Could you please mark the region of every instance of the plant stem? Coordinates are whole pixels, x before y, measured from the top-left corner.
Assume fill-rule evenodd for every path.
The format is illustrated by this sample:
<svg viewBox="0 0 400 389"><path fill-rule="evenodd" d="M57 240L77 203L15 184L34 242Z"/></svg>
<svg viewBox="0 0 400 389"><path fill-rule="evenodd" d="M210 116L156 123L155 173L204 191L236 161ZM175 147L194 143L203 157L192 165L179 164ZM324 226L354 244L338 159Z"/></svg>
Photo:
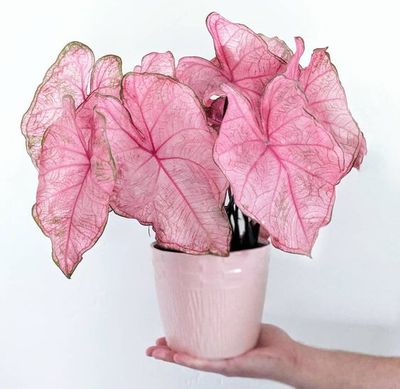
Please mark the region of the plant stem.
<svg viewBox="0 0 400 389"><path fill-rule="evenodd" d="M244 214L234 202L234 197L229 186L227 193L228 202L225 208L232 231L232 236L230 248L231 251L254 248L258 246L258 240L260 228L259 224ZM239 213L241 214L244 224L244 232L241 234L239 222ZM228 107L228 100L225 96L223 111L223 117L224 117Z"/></svg>
<svg viewBox="0 0 400 389"><path fill-rule="evenodd" d="M234 202L234 198L229 187L227 193L228 198L228 202L225 208L232 230L231 251L235 251L245 249L250 249L258 246L258 238L260 229L260 225L244 214ZM242 218L244 225L244 230L242 233L240 230L240 218Z"/></svg>

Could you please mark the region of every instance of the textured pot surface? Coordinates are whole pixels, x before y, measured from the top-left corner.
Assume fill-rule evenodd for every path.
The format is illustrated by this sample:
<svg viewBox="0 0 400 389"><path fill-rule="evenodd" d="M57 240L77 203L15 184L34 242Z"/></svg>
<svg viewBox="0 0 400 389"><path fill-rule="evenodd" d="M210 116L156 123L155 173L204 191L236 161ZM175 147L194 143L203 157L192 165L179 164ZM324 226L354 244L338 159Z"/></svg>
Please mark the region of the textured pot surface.
<svg viewBox="0 0 400 389"><path fill-rule="evenodd" d="M172 349L200 357L214 359L234 357L243 353L254 347L258 339L264 303L269 260L270 245L248 250L232 252L228 258L210 255L193 255L157 249L152 246L156 288L163 325L168 344Z"/></svg>

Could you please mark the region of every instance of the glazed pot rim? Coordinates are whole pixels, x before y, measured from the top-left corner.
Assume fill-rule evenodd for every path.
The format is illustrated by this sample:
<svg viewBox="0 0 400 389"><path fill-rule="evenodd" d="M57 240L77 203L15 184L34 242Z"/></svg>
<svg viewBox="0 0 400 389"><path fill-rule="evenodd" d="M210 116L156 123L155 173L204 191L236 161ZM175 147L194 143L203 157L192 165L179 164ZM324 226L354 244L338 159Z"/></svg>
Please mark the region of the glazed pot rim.
<svg viewBox="0 0 400 389"><path fill-rule="evenodd" d="M249 252L258 251L263 249L270 250L272 245L271 245L270 241L265 244L261 244L261 242L259 246L253 248L241 250L230 251L228 256L221 256L209 253L205 254L198 253L188 253L171 249L157 247L157 241L155 241L150 244L152 250L156 251L169 253L173 253L177 255L189 255L194 257L199 256L197 257L204 256L213 256L219 258L228 258L234 255L241 253Z"/></svg>

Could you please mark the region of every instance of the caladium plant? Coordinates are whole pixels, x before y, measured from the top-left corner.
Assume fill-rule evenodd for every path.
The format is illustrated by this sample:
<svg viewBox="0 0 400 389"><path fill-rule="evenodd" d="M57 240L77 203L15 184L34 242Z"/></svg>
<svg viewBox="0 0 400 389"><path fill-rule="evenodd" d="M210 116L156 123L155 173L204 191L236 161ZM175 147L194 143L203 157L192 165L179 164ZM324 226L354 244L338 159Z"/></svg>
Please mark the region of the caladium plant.
<svg viewBox="0 0 400 389"><path fill-rule="evenodd" d="M103 232L110 211L153 227L158 247L194 254L229 255L230 251L253 247L270 242L276 247L289 252L310 255L320 228L330 222L335 196L335 187L353 167L359 168L366 151L365 139L349 111L344 91L326 48L314 50L309 65L304 68L298 63L304 51L303 39L297 37L295 53L281 39L255 33L243 25L232 22L213 12L206 20L214 43L215 57L210 60L199 57L183 57L176 66L172 53L151 53L142 58L142 63L123 76L120 57L109 55L95 61L92 50L75 41L67 45L47 72L22 120L22 131L26 139L27 150L39 172L39 182L33 216L42 230L51 240L54 260L66 276L70 277L86 251L92 247Z"/></svg>

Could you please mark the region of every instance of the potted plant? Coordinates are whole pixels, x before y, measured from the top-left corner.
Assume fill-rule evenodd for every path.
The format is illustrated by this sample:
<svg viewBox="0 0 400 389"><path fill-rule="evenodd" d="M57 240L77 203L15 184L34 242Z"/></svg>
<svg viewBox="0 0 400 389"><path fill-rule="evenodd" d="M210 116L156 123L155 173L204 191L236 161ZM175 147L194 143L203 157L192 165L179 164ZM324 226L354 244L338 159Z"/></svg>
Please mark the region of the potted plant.
<svg viewBox="0 0 400 389"><path fill-rule="evenodd" d="M330 222L335 196L335 187L353 167L359 167L366 152L365 140L348 109L344 91L326 49L314 49L309 65L304 68L298 64L304 50L303 40L297 37L295 54L283 41L257 34L243 25L230 22L215 12L207 17L207 26L213 38L216 55L211 61L198 57L183 57L176 66L172 53L151 53L143 57L141 65L123 76L120 57L109 55L95 61L91 49L77 41L68 44L48 71L22 121L22 131L26 139L27 150L39 172L39 182L33 216L45 235L51 239L53 260L69 278L85 253L93 246L104 230L110 209L121 216L137 219L142 225L151 225L157 237L152 249L159 303L168 343L173 348L203 357L216 358L230 357L246 351L257 341L263 307L270 245L288 252L309 255L321 228Z"/></svg>

